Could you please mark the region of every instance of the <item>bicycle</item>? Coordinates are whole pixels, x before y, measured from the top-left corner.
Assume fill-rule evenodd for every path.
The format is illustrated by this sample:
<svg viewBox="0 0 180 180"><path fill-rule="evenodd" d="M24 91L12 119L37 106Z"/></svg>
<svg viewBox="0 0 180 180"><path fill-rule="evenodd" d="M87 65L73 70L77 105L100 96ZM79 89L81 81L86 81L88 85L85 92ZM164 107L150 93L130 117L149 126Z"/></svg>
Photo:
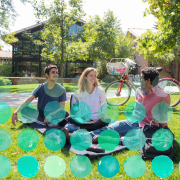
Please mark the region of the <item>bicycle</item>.
<svg viewBox="0 0 180 180"><path fill-rule="evenodd" d="M115 105L120 106L125 104L129 99L130 98L132 89L133 89L135 94L138 87L133 82L129 77L128 74L130 71L139 67L141 66L128 58L112 58L109 63L108 62L106 66L109 74L122 76L120 80L118 80L114 81L107 86L105 90L106 95L108 104L111 105ZM159 80L158 87L159 88L163 90L169 94L171 98L171 102L170 107L174 107L179 104L180 100L180 90L179 83L177 80L170 78L164 78ZM119 59L121 60L120 62L112 63L111 62L111 61L115 59ZM160 74L161 71L162 72L163 67L158 67L156 68ZM126 63L122 62L122 61L123 60ZM113 102L110 101L112 100Z"/></svg>

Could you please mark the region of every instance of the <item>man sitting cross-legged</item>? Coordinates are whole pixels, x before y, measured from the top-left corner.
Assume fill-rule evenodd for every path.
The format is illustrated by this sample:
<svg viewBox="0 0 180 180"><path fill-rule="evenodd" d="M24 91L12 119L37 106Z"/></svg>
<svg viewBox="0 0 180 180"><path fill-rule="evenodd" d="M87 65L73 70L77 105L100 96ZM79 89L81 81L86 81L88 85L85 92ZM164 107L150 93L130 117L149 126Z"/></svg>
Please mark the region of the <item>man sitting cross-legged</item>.
<svg viewBox="0 0 180 180"><path fill-rule="evenodd" d="M13 114L12 119L12 123L15 127L15 121L18 122L18 118L17 113L19 112L29 104L33 99L38 97L38 104L37 106L39 111L39 115L37 121L36 120L37 123L46 124L52 127L59 125L56 123L50 123L44 115L44 110L46 106L49 102L56 101L61 103L63 107L64 106L65 106L66 97L66 93L65 88L60 85L57 83L56 82L58 78L58 69L56 65L49 65L43 70L45 71L45 75L47 79L47 83L44 83L37 86L32 93L32 95L25 100ZM57 109L53 112L48 115L48 116L52 116L56 114L59 111L63 109L59 107L58 109ZM50 119L52 118L50 117L49 117Z"/></svg>
<svg viewBox="0 0 180 180"><path fill-rule="evenodd" d="M154 117L153 118L152 111L153 107L160 103L164 101L163 105L167 107L163 107L167 110L170 104L170 96L162 90L158 89L157 85L159 81L159 72L154 68L147 67L149 68L143 68L141 75L142 76L141 87L137 89L135 97L135 101L140 103L144 106L146 111L144 119L139 123L132 123L126 120L118 121L114 123L109 124L109 125L97 130L91 131L90 134L92 135L93 139L93 143L97 143L98 135L103 131L107 129L112 129L116 131L121 135L119 136L123 136L130 130L140 128L146 124L150 125L151 120L152 122L152 125L156 125L160 124L156 121L153 121ZM161 123L162 127L167 126L167 123ZM164 118L163 122L167 122L169 120ZM161 116L168 118L162 114L158 114ZM68 134L68 140L72 134ZM156 113L159 113L158 109Z"/></svg>

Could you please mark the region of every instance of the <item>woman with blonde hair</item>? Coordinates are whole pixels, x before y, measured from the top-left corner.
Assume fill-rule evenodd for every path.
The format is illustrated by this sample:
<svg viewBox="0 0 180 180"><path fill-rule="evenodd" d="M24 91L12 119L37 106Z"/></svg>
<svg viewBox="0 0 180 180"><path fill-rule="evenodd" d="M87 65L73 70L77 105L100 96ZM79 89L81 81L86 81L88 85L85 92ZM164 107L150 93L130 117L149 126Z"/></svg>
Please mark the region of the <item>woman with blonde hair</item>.
<svg viewBox="0 0 180 180"><path fill-rule="evenodd" d="M82 124L77 122L73 120L71 116L67 117L66 119L67 119L69 123L73 124L73 127L77 127L75 128L76 130L79 128L85 129L89 131L95 130L105 126L109 124L102 121L101 121L98 115L98 110L105 102L106 104L106 98L105 91L101 88L97 78L97 74L98 74L95 68L89 67L90 68L86 68L81 75L78 84L78 88L79 88L77 96L78 96L78 100L83 102L87 104L90 108L90 110L92 114L91 119L88 121L92 121L92 124ZM67 128L71 131L71 127L71 125L67 124L66 127ZM72 100L72 103L74 104L77 102L74 100ZM72 128L73 129L72 131L74 131L74 128Z"/></svg>

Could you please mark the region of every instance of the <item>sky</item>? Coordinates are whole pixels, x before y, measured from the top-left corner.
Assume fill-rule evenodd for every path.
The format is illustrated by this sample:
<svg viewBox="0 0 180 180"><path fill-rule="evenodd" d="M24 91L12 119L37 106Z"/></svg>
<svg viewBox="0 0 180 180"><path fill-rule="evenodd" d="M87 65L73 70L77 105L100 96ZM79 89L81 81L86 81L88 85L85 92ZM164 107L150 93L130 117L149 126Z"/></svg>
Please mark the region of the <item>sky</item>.
<svg viewBox="0 0 180 180"><path fill-rule="evenodd" d="M84 10L87 15L89 15L93 16L96 14L100 16L101 17L103 17L104 13L110 10L114 12L114 14L121 23L121 27L124 33L125 32L126 32L128 28L133 28L152 29L154 24L155 24L156 18L151 15L146 16L148 17L143 17L143 12L147 7L148 9L148 5L147 3L143 3L142 0L87 0L84 4ZM32 6L29 4L24 5L18 0L14 0L15 10L17 11L19 15L14 23L15 24L10 26L12 31L16 31L33 25L36 24L36 18L35 18ZM11 47L6 45L1 49L6 50L11 50Z"/></svg>

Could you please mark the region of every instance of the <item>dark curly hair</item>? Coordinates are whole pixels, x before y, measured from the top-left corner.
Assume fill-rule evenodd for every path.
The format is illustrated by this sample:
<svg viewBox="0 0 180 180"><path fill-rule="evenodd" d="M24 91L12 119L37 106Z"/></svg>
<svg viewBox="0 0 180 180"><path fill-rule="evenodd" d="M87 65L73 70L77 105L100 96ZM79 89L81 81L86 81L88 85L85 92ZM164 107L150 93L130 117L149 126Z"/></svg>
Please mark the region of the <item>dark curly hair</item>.
<svg viewBox="0 0 180 180"><path fill-rule="evenodd" d="M150 79L151 83L151 85L156 86L158 84L159 80L159 73L156 69L156 68L151 67L147 67L141 70L141 71L144 75L144 79L146 80Z"/></svg>
<svg viewBox="0 0 180 180"><path fill-rule="evenodd" d="M48 76L50 71L52 68L57 68L57 66L53 64L50 64L44 68L44 73L46 74L47 72Z"/></svg>

